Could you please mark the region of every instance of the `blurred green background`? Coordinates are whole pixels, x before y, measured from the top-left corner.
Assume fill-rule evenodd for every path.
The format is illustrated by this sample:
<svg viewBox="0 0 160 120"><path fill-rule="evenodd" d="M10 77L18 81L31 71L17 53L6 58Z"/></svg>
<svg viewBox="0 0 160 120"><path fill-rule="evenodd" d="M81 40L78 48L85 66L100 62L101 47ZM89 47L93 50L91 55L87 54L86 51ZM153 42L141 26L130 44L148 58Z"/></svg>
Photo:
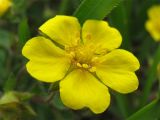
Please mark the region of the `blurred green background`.
<svg viewBox="0 0 160 120"><path fill-rule="evenodd" d="M0 102L0 120L66 120L122 120L126 119L131 120L160 120L160 108L159 97L160 91L157 70L157 64L160 63L160 45L152 39L148 32L145 29L145 23L147 19L147 10L153 5L160 4L160 0L122 0L109 14L105 11L99 12L107 15L104 19L108 21L110 25L116 27L121 32L123 39L121 47L135 54L140 61L141 67L137 72L140 84L138 90L130 94L122 95L110 90L112 99L110 107L102 114L96 115L87 109L75 111L65 107L62 103L59 97L59 93L57 90L58 85L54 85L54 87L50 87L50 84L43 83L35 80L25 71L25 63L28 61L21 55L21 50L27 40L39 34L38 28L47 20L58 14L69 15L75 15L80 19L83 24L82 15L80 18L75 12L81 3L88 0L12 0L12 6L0 19L0 93L1 97ZM88 9L94 7L98 2L102 2L103 0L98 1L93 4L89 5ZM106 7L100 3L94 11L98 11L101 7ZM92 14L92 17L94 18L94 14ZM83 16L85 16L84 12Z"/></svg>

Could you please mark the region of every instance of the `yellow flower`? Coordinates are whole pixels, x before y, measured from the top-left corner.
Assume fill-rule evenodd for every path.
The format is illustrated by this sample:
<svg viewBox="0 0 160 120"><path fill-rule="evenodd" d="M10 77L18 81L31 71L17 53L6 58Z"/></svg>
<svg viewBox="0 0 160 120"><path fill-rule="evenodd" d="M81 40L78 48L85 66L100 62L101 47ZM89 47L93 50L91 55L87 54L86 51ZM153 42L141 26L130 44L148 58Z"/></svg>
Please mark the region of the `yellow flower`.
<svg viewBox="0 0 160 120"><path fill-rule="evenodd" d="M64 104L69 107L73 109L80 109L84 107L88 107L95 113L100 113L106 110L110 103L110 95L108 91L108 87L112 88L112 89L121 93L129 93L137 89L138 85L138 80L134 72L139 68L139 62L135 56L131 53L127 51L120 49L115 49L120 46L122 39L120 33L116 29L109 26L107 22L103 21L95 20L88 20L84 23L81 29L79 22L75 17L67 16L57 16L47 21L39 29L43 34L44 36L35 37L28 41L24 47L22 52L25 57L29 59L29 61L26 66L28 72L35 78L41 81L48 82L54 82L60 80L60 96Z"/></svg>
<svg viewBox="0 0 160 120"><path fill-rule="evenodd" d="M154 5L156 6L152 6L148 11L149 21L148 19L145 25L146 28L149 33L150 33L154 40L159 41L160 41L160 21L159 23L160 19L160 5Z"/></svg>
<svg viewBox="0 0 160 120"><path fill-rule="evenodd" d="M0 16L1 16L8 10L11 5L11 1L9 0L0 0Z"/></svg>

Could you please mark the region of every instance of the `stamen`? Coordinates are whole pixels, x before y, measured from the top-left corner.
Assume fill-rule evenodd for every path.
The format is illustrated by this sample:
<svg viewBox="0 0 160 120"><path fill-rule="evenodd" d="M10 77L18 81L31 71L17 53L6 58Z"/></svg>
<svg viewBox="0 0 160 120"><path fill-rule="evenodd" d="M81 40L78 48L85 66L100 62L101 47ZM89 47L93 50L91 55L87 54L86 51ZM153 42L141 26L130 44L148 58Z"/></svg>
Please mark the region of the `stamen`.
<svg viewBox="0 0 160 120"><path fill-rule="evenodd" d="M96 71L96 67L92 67L88 70L91 72L95 72Z"/></svg>
<svg viewBox="0 0 160 120"><path fill-rule="evenodd" d="M82 67L87 69L88 68L90 67L86 64L82 64Z"/></svg>
<svg viewBox="0 0 160 120"><path fill-rule="evenodd" d="M75 64L79 67L81 67L83 66L79 63Z"/></svg>

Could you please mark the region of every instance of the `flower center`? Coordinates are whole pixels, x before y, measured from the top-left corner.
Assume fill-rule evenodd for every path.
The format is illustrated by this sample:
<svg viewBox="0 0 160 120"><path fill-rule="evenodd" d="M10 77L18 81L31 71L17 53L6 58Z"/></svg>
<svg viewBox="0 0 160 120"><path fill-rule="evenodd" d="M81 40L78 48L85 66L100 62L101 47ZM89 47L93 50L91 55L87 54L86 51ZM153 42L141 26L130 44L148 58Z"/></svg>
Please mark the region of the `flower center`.
<svg viewBox="0 0 160 120"><path fill-rule="evenodd" d="M93 44L85 45L81 44L73 47L67 47L66 45L65 49L71 58L72 60L72 65L76 68L84 69L89 71L91 72L95 72L96 68L95 66L97 62L98 61L97 56L94 52L95 52L95 48Z"/></svg>

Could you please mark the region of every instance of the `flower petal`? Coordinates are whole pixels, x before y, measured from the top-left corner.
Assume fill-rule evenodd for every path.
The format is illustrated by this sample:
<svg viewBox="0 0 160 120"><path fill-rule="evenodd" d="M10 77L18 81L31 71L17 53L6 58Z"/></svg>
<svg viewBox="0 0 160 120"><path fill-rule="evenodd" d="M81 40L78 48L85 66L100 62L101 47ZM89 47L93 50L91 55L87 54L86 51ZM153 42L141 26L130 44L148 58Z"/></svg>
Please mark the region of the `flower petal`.
<svg viewBox="0 0 160 120"><path fill-rule="evenodd" d="M12 4L10 0L0 0L0 16L1 16L9 9Z"/></svg>
<svg viewBox="0 0 160 120"><path fill-rule="evenodd" d="M40 30L41 31L52 39L56 42L60 44L66 46L64 45L74 46L72 45L77 45L77 44L80 39L80 30L81 28L77 18L69 16L65 16L59 15L49 20L45 23L39 28Z"/></svg>
<svg viewBox="0 0 160 120"><path fill-rule="evenodd" d="M101 63L95 68L97 68L96 71L97 76L108 86L116 91L120 92L121 93L128 93L133 91L137 89L138 85L138 81L137 77L134 72L135 71L140 67L139 62L135 56L129 52L124 50L118 49L109 53L103 57L101 59Z"/></svg>
<svg viewBox="0 0 160 120"><path fill-rule="evenodd" d="M148 11L148 15L150 19L155 20L158 22L160 18L160 13L159 15L160 11L160 5L155 5L151 7Z"/></svg>
<svg viewBox="0 0 160 120"><path fill-rule="evenodd" d="M82 30L82 37L85 44L91 44L91 43L97 46L97 48L96 52L99 53L106 51L109 51L119 47L121 43L122 39L122 38L118 30L109 26L107 22L103 21L93 20L87 20L84 24Z"/></svg>
<svg viewBox="0 0 160 120"><path fill-rule="evenodd" d="M148 20L145 25L146 28L149 33L150 33L154 40L159 41L160 41L160 23L158 27L158 23L157 25L154 21Z"/></svg>
<svg viewBox="0 0 160 120"><path fill-rule="evenodd" d="M24 56L30 60L27 64L27 66L26 64L27 70L32 76L41 81L48 82L52 82L57 81L63 78L65 75L67 71L70 66L70 59L66 56L65 55L65 51L64 51L58 47L57 47L49 40L43 37L35 37L28 41L23 48L22 53Z"/></svg>
<svg viewBox="0 0 160 120"><path fill-rule="evenodd" d="M106 110L106 109L109 105L110 101L110 96L107 87L101 83L92 75L89 72L78 69L70 73L65 79L60 82L60 95L62 100L65 105L73 109L80 109L84 107L88 107L89 108L95 113L100 113Z"/></svg>

